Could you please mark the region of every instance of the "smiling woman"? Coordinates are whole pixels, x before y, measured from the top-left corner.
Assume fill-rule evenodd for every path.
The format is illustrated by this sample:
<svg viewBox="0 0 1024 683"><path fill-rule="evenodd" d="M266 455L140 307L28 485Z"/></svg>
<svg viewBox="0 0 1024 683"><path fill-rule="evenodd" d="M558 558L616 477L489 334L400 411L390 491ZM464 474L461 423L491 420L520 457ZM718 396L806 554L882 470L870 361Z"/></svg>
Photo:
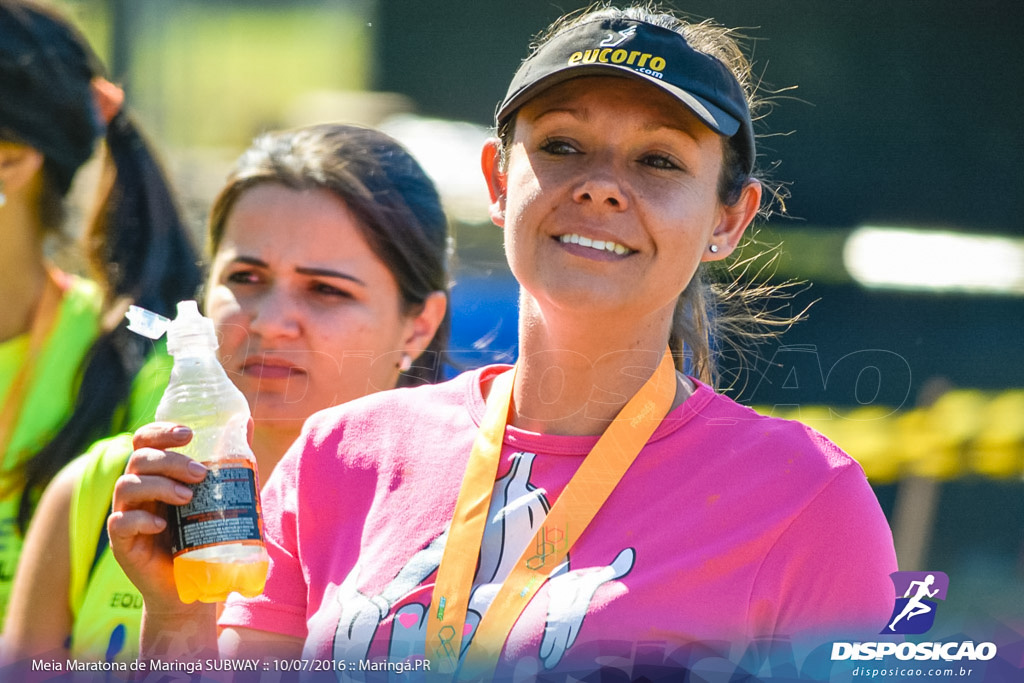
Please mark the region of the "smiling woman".
<svg viewBox="0 0 1024 683"><path fill-rule="evenodd" d="M243 155L211 211L209 238L212 261L204 296L205 312L214 322L220 343L218 358L248 401L254 417L252 444L262 476L268 477L311 413L401 383L419 384L437 377L447 334L447 222L434 186L407 152L383 133L339 124L264 135ZM60 473L40 504L39 522L33 525L5 633L8 658L17 659L70 646L70 654L79 658L133 661L137 653L142 599L111 556L104 525L115 483L132 451L130 434L99 442Z"/></svg>
<svg viewBox="0 0 1024 683"><path fill-rule="evenodd" d="M657 349L668 336L676 302L691 282L701 262L723 259L734 250L761 203L761 185L755 181L747 183L733 205L716 201L723 162L724 140L672 96L638 79L585 75L541 92L520 108L506 155L498 141L492 141L484 157L485 172L492 186L494 223L505 227L505 242L510 268L526 293L521 300L521 321L550 315L557 310L577 352L593 357L580 346L585 343L619 349L635 344L638 333L652 337L642 344ZM597 314L603 318L603 337L581 336ZM598 421L610 416L591 413Z"/></svg>
<svg viewBox="0 0 1024 683"><path fill-rule="evenodd" d="M153 501L174 502L168 486L192 480L169 432L147 434L118 487L109 524L115 554L146 596L145 655L192 657L210 647L226 657L305 657L311 661L394 663L425 660L431 671L465 680L679 679L695 660L708 657L760 670L757 652L775 652L769 641L783 640L789 653L799 639L878 632L890 615L895 557L886 521L860 467L823 436L798 423L760 416L720 394L707 382L719 336L709 339L712 302L703 299L702 264L729 258L761 206L762 186L753 176L755 156L744 62L725 28L690 24L646 6L587 10L556 25L523 62L497 112L499 139L488 140L481 155L493 222L503 230L508 262L521 287L517 363L468 372L445 384L369 396L315 415L263 491L272 567L262 597L229 600L217 628L212 614L173 604L173 586L160 579L171 558L154 540ZM198 635L184 649L167 638L187 629ZM684 355L692 355L699 377L679 372Z"/></svg>

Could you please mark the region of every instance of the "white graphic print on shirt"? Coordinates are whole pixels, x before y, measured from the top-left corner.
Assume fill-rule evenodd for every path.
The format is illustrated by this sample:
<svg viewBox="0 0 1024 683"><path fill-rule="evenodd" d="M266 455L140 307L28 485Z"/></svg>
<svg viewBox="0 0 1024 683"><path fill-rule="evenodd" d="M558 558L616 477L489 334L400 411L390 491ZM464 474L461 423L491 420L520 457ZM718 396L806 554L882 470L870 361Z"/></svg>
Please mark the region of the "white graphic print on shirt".
<svg viewBox="0 0 1024 683"><path fill-rule="evenodd" d="M483 538L480 561L467 614L461 656L470 642L482 616L490 605L501 585L547 515L550 505L544 490L530 484L535 453L515 453L509 472L496 481ZM396 606L406 600L439 566L447 538L447 530L412 557L378 596L366 596L357 590L360 568L356 566L337 589L334 600L340 610L333 635L310 631L305 654L312 657L317 643L325 636L332 639L334 660L349 662L365 661L380 625ZM552 572L548 587L547 620L537 656L543 669L553 669L575 641L596 591L603 585L627 575L635 563L635 550L628 548L618 553L608 566L584 571L570 569L570 557ZM388 641L388 662L400 662L412 656L424 657L427 605L412 600L398 608L390 625ZM337 673L339 680L361 680L364 674L356 669ZM551 550L538 547L538 559ZM395 676L408 681L408 673Z"/></svg>

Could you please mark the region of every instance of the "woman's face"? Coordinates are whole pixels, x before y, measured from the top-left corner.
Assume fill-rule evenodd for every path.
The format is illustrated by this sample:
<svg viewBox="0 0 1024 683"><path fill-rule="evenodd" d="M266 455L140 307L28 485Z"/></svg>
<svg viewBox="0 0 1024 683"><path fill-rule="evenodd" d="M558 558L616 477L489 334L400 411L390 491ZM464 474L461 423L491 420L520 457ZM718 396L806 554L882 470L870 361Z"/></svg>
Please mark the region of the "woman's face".
<svg viewBox="0 0 1024 683"><path fill-rule="evenodd" d="M610 77L580 77L550 88L524 105L518 114L506 171L492 182L492 192L502 206L496 222L504 224L506 249L512 271L522 286L541 306L589 316L600 314L604 323L636 325L638 316L663 323L702 260L724 257L735 243L724 232L729 211L718 202L717 187L722 164L723 140L672 97L655 87L633 79ZM712 241L720 246L717 255L708 250Z"/></svg>
<svg viewBox="0 0 1024 683"><path fill-rule="evenodd" d="M211 270L205 309L216 325L220 339L218 354L230 377L246 396L257 420L297 421L296 427L314 411L394 386L405 342L410 334L411 319L403 314L398 286L388 268L373 254L357 226L357 221L344 202L325 190L297 191L273 184L262 184L246 191L231 210Z"/></svg>

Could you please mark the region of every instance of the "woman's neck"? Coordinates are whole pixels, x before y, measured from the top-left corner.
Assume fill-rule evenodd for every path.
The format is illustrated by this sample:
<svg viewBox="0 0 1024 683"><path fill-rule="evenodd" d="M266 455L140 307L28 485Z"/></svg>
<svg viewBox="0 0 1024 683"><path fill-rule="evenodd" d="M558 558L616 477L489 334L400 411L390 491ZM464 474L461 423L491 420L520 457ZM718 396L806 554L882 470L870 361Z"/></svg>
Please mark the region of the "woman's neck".
<svg viewBox="0 0 1024 683"><path fill-rule="evenodd" d="M635 322L630 328L586 320L568 321L546 319L536 308L535 303L524 300L521 305L519 363L514 393L514 426L549 434L594 435L603 433L610 422L655 371L666 349L670 322L664 315L655 320ZM676 405L689 393L680 384Z"/></svg>
<svg viewBox="0 0 1024 683"><path fill-rule="evenodd" d="M4 245L0 252L0 300L3 304L0 308L0 342L9 340L29 330L46 283L46 264L43 252L41 228L29 219L12 201L10 206L3 207L3 218L0 222L0 231L4 236Z"/></svg>
<svg viewBox="0 0 1024 683"><path fill-rule="evenodd" d="M266 423L262 424L256 422L254 426L252 447L256 457L261 486L265 482L273 470L300 433L299 429L284 429L269 427Z"/></svg>

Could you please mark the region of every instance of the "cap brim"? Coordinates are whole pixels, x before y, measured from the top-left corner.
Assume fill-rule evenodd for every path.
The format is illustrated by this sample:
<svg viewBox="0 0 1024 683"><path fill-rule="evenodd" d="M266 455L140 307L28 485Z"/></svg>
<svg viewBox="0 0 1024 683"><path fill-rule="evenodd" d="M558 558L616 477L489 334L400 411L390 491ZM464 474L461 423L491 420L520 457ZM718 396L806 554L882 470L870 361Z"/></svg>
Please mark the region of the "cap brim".
<svg viewBox="0 0 1024 683"><path fill-rule="evenodd" d="M708 101L689 92L655 77L640 73L629 67L602 63L566 67L546 75L515 94L504 102L496 114L496 120L500 123L527 101L544 91L554 86L573 79L586 76L610 76L639 79L651 84L675 97L712 130L726 137L731 137L739 131L741 124L736 118Z"/></svg>

